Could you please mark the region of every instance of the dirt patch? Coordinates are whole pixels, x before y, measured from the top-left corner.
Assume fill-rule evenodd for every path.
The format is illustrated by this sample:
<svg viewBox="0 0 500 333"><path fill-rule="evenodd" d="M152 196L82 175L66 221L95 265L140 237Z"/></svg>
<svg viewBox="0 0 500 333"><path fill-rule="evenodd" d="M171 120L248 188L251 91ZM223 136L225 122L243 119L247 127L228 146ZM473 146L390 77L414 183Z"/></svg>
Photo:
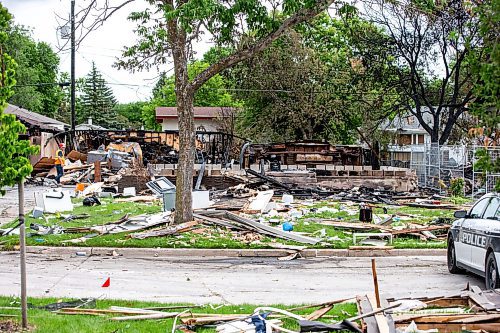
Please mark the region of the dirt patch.
<svg viewBox="0 0 500 333"><path fill-rule="evenodd" d="M16 322L11 320L6 320L8 321L0 321L0 333L13 333L22 332L22 330L21 325Z"/></svg>

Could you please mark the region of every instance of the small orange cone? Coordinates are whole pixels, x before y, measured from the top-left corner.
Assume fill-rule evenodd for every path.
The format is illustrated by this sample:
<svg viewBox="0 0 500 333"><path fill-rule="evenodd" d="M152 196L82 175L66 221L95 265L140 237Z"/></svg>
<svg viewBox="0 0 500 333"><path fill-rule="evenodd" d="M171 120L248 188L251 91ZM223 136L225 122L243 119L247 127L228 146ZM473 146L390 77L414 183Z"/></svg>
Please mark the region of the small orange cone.
<svg viewBox="0 0 500 333"><path fill-rule="evenodd" d="M102 286L104 288L106 288L110 286L110 278L109 276Z"/></svg>

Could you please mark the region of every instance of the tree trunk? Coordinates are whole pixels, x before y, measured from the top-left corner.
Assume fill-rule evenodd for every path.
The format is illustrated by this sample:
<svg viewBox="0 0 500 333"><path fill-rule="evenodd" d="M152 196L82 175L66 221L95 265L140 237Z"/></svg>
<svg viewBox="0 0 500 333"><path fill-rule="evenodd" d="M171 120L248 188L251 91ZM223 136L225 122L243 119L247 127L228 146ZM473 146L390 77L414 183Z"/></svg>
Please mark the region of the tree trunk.
<svg viewBox="0 0 500 333"><path fill-rule="evenodd" d="M177 106L179 122L179 162L177 170L176 187L176 204L175 223L181 223L193 220L192 203L193 175L193 171L195 155L195 139L196 135L194 122L193 95L188 89L176 91L177 101Z"/></svg>
<svg viewBox="0 0 500 333"><path fill-rule="evenodd" d="M168 26L169 41L172 49L172 55L174 62L177 110L178 116L179 138L179 158L177 170L176 185L175 223L177 224L193 220L192 203L193 175L193 170L195 154L195 139L196 135L194 121L194 111L193 107L194 97L194 91L189 83L188 71L187 67L188 63L188 58L186 38L186 33L182 28L178 26L176 21L170 19Z"/></svg>

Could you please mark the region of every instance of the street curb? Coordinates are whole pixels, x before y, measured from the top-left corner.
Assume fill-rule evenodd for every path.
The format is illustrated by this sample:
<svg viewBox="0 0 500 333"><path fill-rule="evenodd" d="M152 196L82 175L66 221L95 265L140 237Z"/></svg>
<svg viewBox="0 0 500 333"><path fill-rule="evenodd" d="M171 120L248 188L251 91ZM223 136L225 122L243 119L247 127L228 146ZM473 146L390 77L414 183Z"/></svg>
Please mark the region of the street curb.
<svg viewBox="0 0 500 333"><path fill-rule="evenodd" d="M296 252L295 250L268 249L177 249L155 248L113 248L91 247L57 247L35 246L27 246L27 253L35 254L58 255L76 255L77 252L82 255L112 255L114 251L120 255L127 257L283 257ZM331 257L378 257L401 256L446 256L446 249L417 249L365 250L331 249L306 249L299 252L304 258Z"/></svg>

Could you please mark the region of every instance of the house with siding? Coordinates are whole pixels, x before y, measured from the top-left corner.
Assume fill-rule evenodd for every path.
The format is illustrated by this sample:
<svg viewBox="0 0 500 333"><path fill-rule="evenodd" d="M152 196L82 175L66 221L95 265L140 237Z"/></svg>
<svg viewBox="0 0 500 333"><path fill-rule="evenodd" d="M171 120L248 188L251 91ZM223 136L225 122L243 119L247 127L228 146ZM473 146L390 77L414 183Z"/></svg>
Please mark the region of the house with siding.
<svg viewBox="0 0 500 333"><path fill-rule="evenodd" d="M194 107L194 116L195 128L200 131L219 131L221 128L221 123L224 119L234 115L235 109L230 107ZM178 116L177 107L157 107L155 111L156 121L162 125L162 131L173 130L178 130Z"/></svg>

